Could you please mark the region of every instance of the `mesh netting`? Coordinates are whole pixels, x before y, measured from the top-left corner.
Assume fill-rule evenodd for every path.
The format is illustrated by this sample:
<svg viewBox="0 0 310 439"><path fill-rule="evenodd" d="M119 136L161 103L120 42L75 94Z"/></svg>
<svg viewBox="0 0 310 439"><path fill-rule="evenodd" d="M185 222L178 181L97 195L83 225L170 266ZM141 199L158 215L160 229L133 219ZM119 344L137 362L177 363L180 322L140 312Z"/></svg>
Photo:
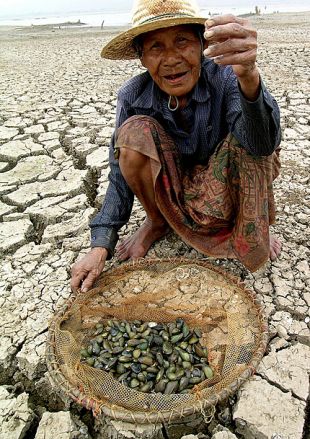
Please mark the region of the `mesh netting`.
<svg viewBox="0 0 310 439"><path fill-rule="evenodd" d="M139 423L169 421L177 419L199 411L205 412L236 391L245 380L253 373L264 353L268 339L266 322L261 309L253 293L245 288L242 283L230 275L202 261L179 259L171 260L145 260L124 264L104 274L95 288L87 293L76 295L53 319L50 325L47 352L47 361L52 380L61 390L84 406L93 410L95 414L102 413L114 418ZM80 361L80 351L83 344L89 339L96 324L112 318L130 321L137 319L161 323L174 321L181 317L191 327L201 328L202 334L201 343L208 348L208 360L215 373L213 378L196 385L188 394L143 393L130 388L117 381L110 373L91 367Z"/></svg>

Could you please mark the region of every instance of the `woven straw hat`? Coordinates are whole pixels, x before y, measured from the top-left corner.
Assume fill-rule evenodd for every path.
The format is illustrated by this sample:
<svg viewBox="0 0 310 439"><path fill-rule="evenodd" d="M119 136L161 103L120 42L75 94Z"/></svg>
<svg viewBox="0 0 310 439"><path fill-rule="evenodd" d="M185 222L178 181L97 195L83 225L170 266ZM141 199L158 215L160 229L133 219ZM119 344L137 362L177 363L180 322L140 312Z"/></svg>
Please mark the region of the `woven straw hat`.
<svg viewBox="0 0 310 439"><path fill-rule="evenodd" d="M133 46L133 41L135 37L144 33L159 29L185 24L204 24L206 19L200 16L199 9L194 0L135 0L132 11L132 27L127 31L120 34L108 42L102 49L101 54L102 58L115 59L133 59L138 57L137 53Z"/></svg>

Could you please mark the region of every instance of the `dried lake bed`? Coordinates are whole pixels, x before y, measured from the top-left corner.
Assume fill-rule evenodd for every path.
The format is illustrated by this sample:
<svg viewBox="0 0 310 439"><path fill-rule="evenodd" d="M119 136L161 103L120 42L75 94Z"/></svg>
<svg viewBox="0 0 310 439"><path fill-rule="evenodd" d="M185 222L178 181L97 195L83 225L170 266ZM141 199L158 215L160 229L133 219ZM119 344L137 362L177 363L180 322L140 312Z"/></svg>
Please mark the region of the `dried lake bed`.
<svg viewBox="0 0 310 439"><path fill-rule="evenodd" d="M45 346L49 320L53 314L70 296L70 267L79 255L89 249L89 235L88 222L100 206L107 188L109 139L113 131L117 90L125 80L142 71L138 62L101 60L100 47L117 29L68 28L46 27L0 28L1 49L0 64L0 227L1 276L0 281L0 407L0 438L43 438L156 437L145 431L132 433L130 426L115 422L95 431L91 415L68 401L61 401L50 386L45 361ZM211 261L242 278L261 300L269 319L270 339L268 350L256 373L225 406L218 408L214 419L209 425L190 419L185 426L168 429L165 437L180 438L180 431L214 439L241 437L252 439L306 439L310 434L309 366L310 362L310 226L310 74L310 13L278 14L252 17L259 34L258 64L264 81L279 103L283 138L281 146L282 168L280 177L275 181L275 196L277 204L277 222L272 228L274 234L282 240L283 250L278 260L251 274L235 261ZM201 254L182 243L173 233L151 248L147 256L203 258ZM131 233L143 222L144 214L139 204L135 203L131 219L121 232L122 237ZM112 260L109 267L118 263Z"/></svg>

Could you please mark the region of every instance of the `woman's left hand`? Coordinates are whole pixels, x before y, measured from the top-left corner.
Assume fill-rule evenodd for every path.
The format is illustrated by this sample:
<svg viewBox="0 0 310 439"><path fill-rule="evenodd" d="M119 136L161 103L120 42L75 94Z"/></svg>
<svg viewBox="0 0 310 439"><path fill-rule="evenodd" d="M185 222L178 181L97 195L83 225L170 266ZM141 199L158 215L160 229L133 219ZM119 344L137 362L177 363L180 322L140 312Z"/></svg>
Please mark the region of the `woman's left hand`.
<svg viewBox="0 0 310 439"><path fill-rule="evenodd" d="M253 70L256 70L257 44L257 33L248 20L232 15L215 16L205 21L206 29L204 36L208 43L208 47L204 52L205 55L213 59L218 65L231 65L237 77L242 78L253 75Z"/></svg>

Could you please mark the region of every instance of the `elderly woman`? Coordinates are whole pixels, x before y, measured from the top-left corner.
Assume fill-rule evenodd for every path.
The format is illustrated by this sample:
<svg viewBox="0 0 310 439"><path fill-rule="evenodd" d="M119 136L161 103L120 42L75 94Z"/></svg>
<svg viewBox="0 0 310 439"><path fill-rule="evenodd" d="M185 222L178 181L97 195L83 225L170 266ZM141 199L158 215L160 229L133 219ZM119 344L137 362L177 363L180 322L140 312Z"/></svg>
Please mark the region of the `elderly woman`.
<svg viewBox="0 0 310 439"><path fill-rule="evenodd" d="M80 287L86 292L102 272L106 260L113 256L118 237L118 231L130 218L134 195L138 198L146 212L146 219L137 231L118 246L117 255L120 260L145 256L152 244L173 229L187 243L207 256L239 259L249 270L254 271L264 264L268 258L274 259L280 252L281 243L269 233L269 226L275 221L275 209L272 188L272 183L280 168L276 149L280 142L279 108L263 83L255 63L257 48L256 32L246 20L232 16L219 16L206 20L200 17L196 7L191 0L137 0L133 13L133 27L110 41L102 50L102 57L114 59L130 59L138 57L147 71L129 80L119 91L116 118L116 129L111 143L109 185L101 212L91 221L91 251L72 267L72 290Z"/></svg>

